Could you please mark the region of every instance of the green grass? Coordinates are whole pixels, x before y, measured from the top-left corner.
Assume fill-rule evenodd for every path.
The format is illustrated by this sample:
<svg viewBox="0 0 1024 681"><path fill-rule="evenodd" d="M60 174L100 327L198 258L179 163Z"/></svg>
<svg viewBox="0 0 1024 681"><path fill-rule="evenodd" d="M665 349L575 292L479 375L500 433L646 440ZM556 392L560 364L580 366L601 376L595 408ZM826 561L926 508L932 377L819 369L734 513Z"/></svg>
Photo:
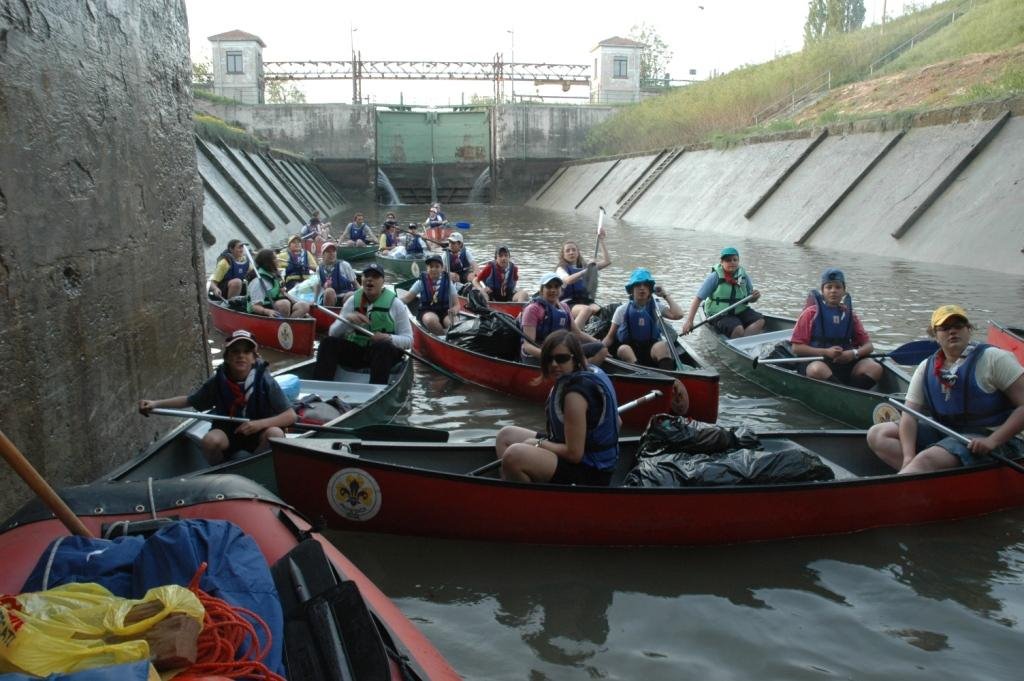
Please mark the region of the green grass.
<svg viewBox="0 0 1024 681"><path fill-rule="evenodd" d="M269 147L266 143L248 133L244 129L230 125L217 117L199 113L194 113L193 117L195 133L202 138L212 142L222 140L234 147L252 151L264 151Z"/></svg>
<svg viewBox="0 0 1024 681"><path fill-rule="evenodd" d="M758 65L745 66L712 80L700 82L622 109L618 114L592 129L587 140L591 152L598 155L619 154L710 141L716 145L733 143L739 137L785 131L798 127L792 120L773 120L760 126L752 124L757 114L828 71L832 88L867 78L871 64L895 48L962 7L968 6L971 10L948 26L942 26L876 73L889 73L975 52L1000 50L1024 42L1024 3L1020 0L949 0L886 23L884 35L880 26L873 26L812 45L802 51ZM1019 76L1015 71L1004 76L998 92L1017 92ZM816 124L842 121L839 113L825 113ZM980 88L970 96L982 97L985 91Z"/></svg>
<svg viewBox="0 0 1024 681"><path fill-rule="evenodd" d="M228 105L244 105L234 99L215 94L207 90L199 88L193 88L193 98L202 99L214 103Z"/></svg>
<svg viewBox="0 0 1024 681"><path fill-rule="evenodd" d="M989 84L976 84L958 99L959 103L963 104L994 100L1010 97L1024 95L1024 66L1011 65L1007 67L998 79Z"/></svg>

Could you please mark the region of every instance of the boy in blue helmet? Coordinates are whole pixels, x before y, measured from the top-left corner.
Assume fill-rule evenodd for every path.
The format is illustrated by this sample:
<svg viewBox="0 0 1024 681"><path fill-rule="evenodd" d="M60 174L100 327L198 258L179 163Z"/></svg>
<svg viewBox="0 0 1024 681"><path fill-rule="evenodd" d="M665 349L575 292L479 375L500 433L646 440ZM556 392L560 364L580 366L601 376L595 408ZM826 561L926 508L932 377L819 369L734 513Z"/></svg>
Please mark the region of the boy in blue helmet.
<svg viewBox="0 0 1024 681"><path fill-rule="evenodd" d="M758 301L760 293L754 286L752 279L739 264L739 253L735 247L725 247L720 254L720 263L714 267L701 286L692 302L681 330L683 336L692 330L695 314L703 301L705 317L710 317L734 305L739 301L749 296L753 296L750 302ZM745 303L734 307L730 312L710 323L718 332L729 338L736 338L753 335L762 332L765 322L762 315Z"/></svg>
<svg viewBox="0 0 1024 681"><path fill-rule="evenodd" d="M670 369L676 368L664 332L660 317L675 320L682 318L684 312L673 299L658 286L650 272L642 268L635 269L624 288L631 299L617 308L613 314L610 329L602 341L605 346L614 351L619 359L634 364L639 363L646 366ZM655 293L660 294L665 300L653 297Z"/></svg>

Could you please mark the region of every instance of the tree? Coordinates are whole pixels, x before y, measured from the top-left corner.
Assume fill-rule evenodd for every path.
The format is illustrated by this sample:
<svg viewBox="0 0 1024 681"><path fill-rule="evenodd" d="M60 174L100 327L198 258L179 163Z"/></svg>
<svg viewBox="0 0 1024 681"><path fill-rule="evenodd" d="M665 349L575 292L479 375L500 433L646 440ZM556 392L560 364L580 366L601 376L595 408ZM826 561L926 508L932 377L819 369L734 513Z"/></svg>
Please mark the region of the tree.
<svg viewBox="0 0 1024 681"><path fill-rule="evenodd" d="M213 75L212 64L207 61L192 64L192 84L204 87L209 87L212 83Z"/></svg>
<svg viewBox="0 0 1024 681"><path fill-rule="evenodd" d="M861 28L865 15L864 0L809 0L808 7L808 14L804 29L805 39L805 44L809 44L838 33L852 32Z"/></svg>
<svg viewBox="0 0 1024 681"><path fill-rule="evenodd" d="M672 58L673 53L654 28L644 23L632 27L630 31L630 38L645 45L641 52L640 65L640 82L667 79L669 75L667 71L668 65Z"/></svg>
<svg viewBox="0 0 1024 681"><path fill-rule="evenodd" d="M296 87L292 81L285 81L271 80L266 82L266 92L265 101L268 103L283 104L288 103L303 103L307 101L304 93Z"/></svg>

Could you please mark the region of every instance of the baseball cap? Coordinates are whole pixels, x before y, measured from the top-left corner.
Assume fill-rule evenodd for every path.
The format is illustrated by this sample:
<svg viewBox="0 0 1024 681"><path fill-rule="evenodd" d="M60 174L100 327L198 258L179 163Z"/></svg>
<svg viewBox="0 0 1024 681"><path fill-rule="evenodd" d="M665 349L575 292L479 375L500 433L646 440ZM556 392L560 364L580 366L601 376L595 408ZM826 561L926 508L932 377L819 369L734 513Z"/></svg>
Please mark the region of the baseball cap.
<svg viewBox="0 0 1024 681"><path fill-rule="evenodd" d="M558 274L553 272L549 272L541 277L539 286L541 288L554 281L557 281L560 286L564 283L561 278Z"/></svg>
<svg viewBox="0 0 1024 681"><path fill-rule="evenodd" d="M462 243L464 241L463 237L460 233L454 232L448 236L448 240L457 242Z"/></svg>
<svg viewBox="0 0 1024 681"><path fill-rule="evenodd" d="M839 268L826 268L821 275L821 286L831 281L834 282L839 282L845 286L845 279L844 274Z"/></svg>
<svg viewBox="0 0 1024 681"><path fill-rule="evenodd" d="M408 225L408 229L413 230L418 229L419 225L419 224L414 222L410 222Z"/></svg>
<svg viewBox="0 0 1024 681"><path fill-rule="evenodd" d="M722 249L720 253L720 258L724 258L728 256L734 256L739 257L739 251L734 247L729 246Z"/></svg>
<svg viewBox="0 0 1024 681"><path fill-rule="evenodd" d="M252 345L254 351L258 350L258 345L253 335L249 331L242 329L238 329L231 333L226 339L223 346L224 350L226 350L231 346L239 342L247 342Z"/></svg>
<svg viewBox="0 0 1024 681"><path fill-rule="evenodd" d="M427 255L424 261L426 265L427 264L433 261L435 261L443 265L443 259L438 253L432 253Z"/></svg>
<svg viewBox="0 0 1024 681"><path fill-rule="evenodd" d="M290 236L288 240L288 244L290 244L295 241L301 241L302 239L300 235L299 234L295 234L291 236Z"/></svg>
<svg viewBox="0 0 1024 681"><path fill-rule="evenodd" d="M325 242L321 248L321 252L325 251L329 248L337 250L337 244L336 244L332 242Z"/></svg>
<svg viewBox="0 0 1024 681"><path fill-rule="evenodd" d="M370 263L361 271L364 276L371 274L384 278L385 274L384 270L379 264L375 263Z"/></svg>
<svg viewBox="0 0 1024 681"><path fill-rule="evenodd" d="M951 318L958 316L969 322L965 309L959 305L951 304L938 307L933 313L931 319L931 324L932 328L942 325Z"/></svg>

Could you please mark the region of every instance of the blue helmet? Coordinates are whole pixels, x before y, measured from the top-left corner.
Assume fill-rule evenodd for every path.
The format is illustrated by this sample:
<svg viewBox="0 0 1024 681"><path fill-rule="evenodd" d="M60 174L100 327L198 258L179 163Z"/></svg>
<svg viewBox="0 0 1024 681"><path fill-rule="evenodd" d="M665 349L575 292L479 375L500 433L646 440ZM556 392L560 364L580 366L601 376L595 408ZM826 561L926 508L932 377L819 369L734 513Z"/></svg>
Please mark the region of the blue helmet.
<svg viewBox="0 0 1024 681"><path fill-rule="evenodd" d="M641 283L649 284L653 292L655 285L655 280L649 271L643 268L639 268L634 270L628 282L625 286L626 292L631 295L634 286Z"/></svg>

